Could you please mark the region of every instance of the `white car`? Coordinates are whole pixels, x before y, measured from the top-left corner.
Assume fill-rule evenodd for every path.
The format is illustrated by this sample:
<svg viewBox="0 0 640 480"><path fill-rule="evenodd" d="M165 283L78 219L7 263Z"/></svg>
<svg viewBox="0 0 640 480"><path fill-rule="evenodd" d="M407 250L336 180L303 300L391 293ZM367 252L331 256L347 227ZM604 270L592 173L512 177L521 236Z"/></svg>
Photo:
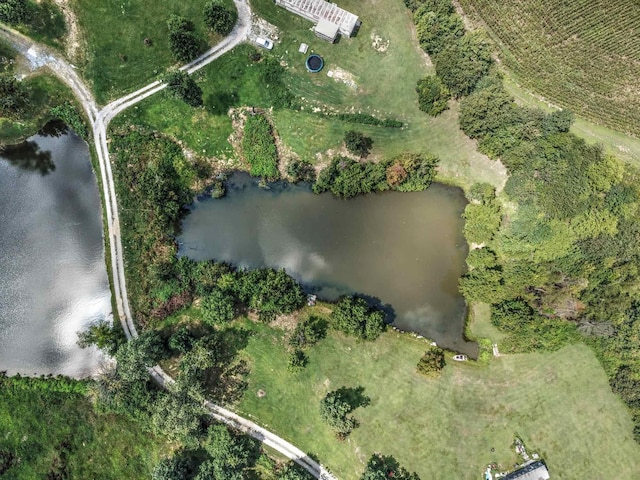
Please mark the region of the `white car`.
<svg viewBox="0 0 640 480"><path fill-rule="evenodd" d="M267 38L258 37L255 41L258 45L269 50L273 49L273 41Z"/></svg>

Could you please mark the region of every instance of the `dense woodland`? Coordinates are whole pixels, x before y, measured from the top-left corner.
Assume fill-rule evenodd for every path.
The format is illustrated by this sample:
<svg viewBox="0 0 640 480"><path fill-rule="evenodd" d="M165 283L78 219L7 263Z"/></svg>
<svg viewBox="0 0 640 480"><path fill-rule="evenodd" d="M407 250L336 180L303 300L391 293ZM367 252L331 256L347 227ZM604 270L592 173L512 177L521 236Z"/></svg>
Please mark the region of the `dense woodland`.
<svg viewBox="0 0 640 480"><path fill-rule="evenodd" d="M609 376L612 387L631 409L636 421L635 436L640 441L640 358L637 349L640 331L640 298L638 294L638 267L640 260L640 226L637 221L640 195L638 170L605 153L600 145L589 145L569 132L573 117L567 110L550 113L517 105L503 87L498 69L492 63L490 46L483 31L467 32L449 0L406 1L414 16L421 45L432 56L438 77L451 93L460 99L460 127L470 137L477 140L480 151L504 164L510 173L504 192L497 199L491 186L477 185L470 192L471 202L465 210L465 235L473 247L468 258L469 271L461 280L461 289L468 301L491 303L492 322L510 335L505 347L510 351L555 350L571 342L584 340L593 346Z"/></svg>

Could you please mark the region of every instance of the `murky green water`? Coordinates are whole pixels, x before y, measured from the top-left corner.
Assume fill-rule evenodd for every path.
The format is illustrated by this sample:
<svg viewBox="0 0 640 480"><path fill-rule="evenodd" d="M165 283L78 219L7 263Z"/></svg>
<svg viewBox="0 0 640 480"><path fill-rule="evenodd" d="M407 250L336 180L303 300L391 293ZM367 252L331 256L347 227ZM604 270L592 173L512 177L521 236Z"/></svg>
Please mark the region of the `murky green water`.
<svg viewBox="0 0 640 480"><path fill-rule="evenodd" d="M197 201L182 224L182 233L179 237L180 253L196 260L217 259L248 267L266 266L285 269L311 291L317 291L321 298L333 299L344 293L363 294L391 307L395 316L394 324L401 329L415 331L435 340L442 345L474 356L477 350L476 345L463 341L463 331L466 306L457 288L458 279L463 272L466 247L462 233L463 222L460 216L466 203L461 190L434 184L427 191L412 193L387 192L343 200L327 194L314 195L307 186L276 184L269 190L258 188L256 181L244 174L235 174L230 178L227 197Z"/></svg>

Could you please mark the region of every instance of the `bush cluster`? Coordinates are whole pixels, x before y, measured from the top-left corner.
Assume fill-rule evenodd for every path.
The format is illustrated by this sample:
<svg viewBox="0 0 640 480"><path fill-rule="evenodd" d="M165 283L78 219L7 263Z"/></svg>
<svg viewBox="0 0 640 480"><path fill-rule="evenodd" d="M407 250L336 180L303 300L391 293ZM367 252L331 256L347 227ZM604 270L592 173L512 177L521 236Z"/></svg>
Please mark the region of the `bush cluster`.
<svg viewBox="0 0 640 480"><path fill-rule="evenodd" d="M383 311L370 307L364 299L358 297L346 296L341 298L335 306L331 315L331 323L334 328L346 334L370 341L374 340L382 333L386 330L385 315Z"/></svg>
<svg viewBox="0 0 640 480"><path fill-rule="evenodd" d="M435 175L435 171L438 161L435 157L406 153L392 159L376 163L370 162L358 162L348 158L338 156L333 159L329 166L322 170L313 186L313 192L318 193L329 191L335 195L346 198L368 193L388 190L407 191L417 191L424 190L429 187Z"/></svg>
<svg viewBox="0 0 640 480"><path fill-rule="evenodd" d="M278 164L278 155L271 125L264 115L251 115L247 117L245 124L242 143L243 154L250 165L250 172L252 176L258 176L271 180L275 180L279 178Z"/></svg>

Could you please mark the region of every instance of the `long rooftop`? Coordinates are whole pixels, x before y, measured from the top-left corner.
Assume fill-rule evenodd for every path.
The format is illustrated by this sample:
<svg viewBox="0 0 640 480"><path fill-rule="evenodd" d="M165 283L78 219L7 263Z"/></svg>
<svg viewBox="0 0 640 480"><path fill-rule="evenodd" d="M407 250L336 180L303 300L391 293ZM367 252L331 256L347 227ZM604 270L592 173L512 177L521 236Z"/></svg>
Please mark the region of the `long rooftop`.
<svg viewBox="0 0 640 480"><path fill-rule="evenodd" d="M321 20L325 20L335 24L339 27L340 33L347 36L351 35L358 21L358 16L351 13L339 7L335 4L322 0L276 0L276 4L280 5L289 10L313 22L317 22Z"/></svg>

